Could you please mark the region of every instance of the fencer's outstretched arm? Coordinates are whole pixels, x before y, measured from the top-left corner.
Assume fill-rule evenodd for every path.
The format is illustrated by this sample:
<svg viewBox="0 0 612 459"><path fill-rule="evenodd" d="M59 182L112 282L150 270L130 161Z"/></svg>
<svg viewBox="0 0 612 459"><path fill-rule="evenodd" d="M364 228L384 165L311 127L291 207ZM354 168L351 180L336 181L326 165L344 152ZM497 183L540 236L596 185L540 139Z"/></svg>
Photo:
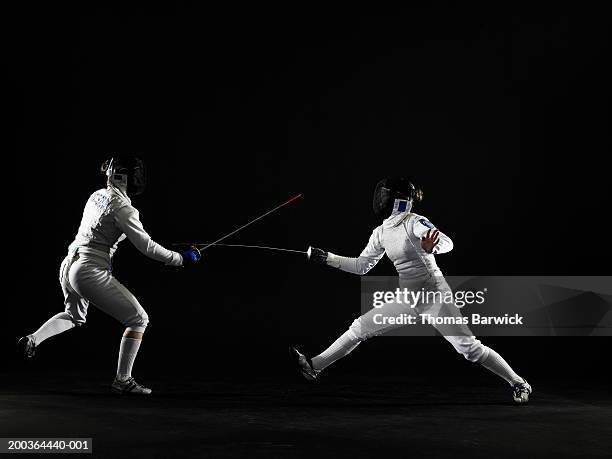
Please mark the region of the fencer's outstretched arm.
<svg viewBox="0 0 612 459"><path fill-rule="evenodd" d="M431 253L436 254L441 254L449 252L453 249L453 242L450 237L441 232L428 220L424 218L420 218L413 224L413 233L417 238L422 239L426 235L429 230L438 230L437 237L439 240L433 249Z"/></svg>
<svg viewBox="0 0 612 459"><path fill-rule="evenodd" d="M167 265L176 266L183 266L183 257L179 253L169 250L152 240L140 221L138 211L134 208L130 206L125 206L116 213L115 220L117 225L137 249L146 256L155 260L163 262Z"/></svg>
<svg viewBox="0 0 612 459"><path fill-rule="evenodd" d="M341 256L328 252L326 263L331 266L347 272L360 275L364 275L376 265L384 255L385 251L380 242L380 226L373 231L367 245L358 258Z"/></svg>

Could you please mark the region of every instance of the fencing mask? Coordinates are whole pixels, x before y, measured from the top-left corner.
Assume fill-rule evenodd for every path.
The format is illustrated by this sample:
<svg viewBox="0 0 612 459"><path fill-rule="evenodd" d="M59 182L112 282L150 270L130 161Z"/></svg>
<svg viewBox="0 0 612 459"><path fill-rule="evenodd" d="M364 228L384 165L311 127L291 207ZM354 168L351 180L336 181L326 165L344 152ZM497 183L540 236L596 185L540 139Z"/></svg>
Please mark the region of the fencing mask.
<svg viewBox="0 0 612 459"><path fill-rule="evenodd" d="M142 194L146 187L147 176L144 162L136 156L129 154L113 154L112 158L104 162L101 168L101 172L105 174L109 183L125 191L127 194L136 196Z"/></svg>
<svg viewBox="0 0 612 459"><path fill-rule="evenodd" d="M414 186L408 179L402 178L385 178L378 182L374 191L373 204L374 213L380 218L386 218L390 216L395 209L401 212L410 211L414 202L420 202L423 198L423 192Z"/></svg>

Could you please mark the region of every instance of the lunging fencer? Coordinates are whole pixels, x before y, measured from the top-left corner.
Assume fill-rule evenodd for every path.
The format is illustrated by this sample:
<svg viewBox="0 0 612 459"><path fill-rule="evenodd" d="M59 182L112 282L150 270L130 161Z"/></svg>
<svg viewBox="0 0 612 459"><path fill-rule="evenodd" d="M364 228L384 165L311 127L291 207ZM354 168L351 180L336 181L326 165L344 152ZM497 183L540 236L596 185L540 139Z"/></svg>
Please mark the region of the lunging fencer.
<svg viewBox="0 0 612 459"><path fill-rule="evenodd" d="M142 194L146 185L146 169L142 160L130 154L114 154L111 159L104 162L100 170L106 177L106 187L93 193L86 204L76 238L69 246L67 255L61 264L59 278L64 297L65 310L51 318L34 333L21 338L18 343L19 351L29 358L34 356L38 347L47 339L78 326L85 324L89 305L93 305L122 323L126 328L121 340L116 377L111 387L115 393L149 395L152 391L136 382L131 373L149 318L145 310L134 295L112 275L112 262L119 243L127 238L144 255L170 266L184 266L198 262L201 257L199 249L192 247L181 253L169 250L152 240L139 219L139 213L132 205L130 197Z"/></svg>
<svg viewBox="0 0 612 459"><path fill-rule="evenodd" d="M385 253L393 263L399 276L400 285L420 286L425 290L445 294L451 291L436 262L435 255L452 251L453 243L449 237L438 230L427 218L412 212L413 204L422 200L422 193L407 179L388 178L380 181L376 186L373 202L374 211L383 221L381 225L375 228L366 247L357 258L344 257L316 248L309 249L309 260L315 263L325 264L350 273L364 275L376 265ZM375 315L394 316L406 311L406 306L388 302L379 309L372 309L354 321L347 331L319 355L309 358L294 347L289 348L303 376L311 381L317 379L322 371L334 362L352 352L361 342L399 327L392 321L375 320ZM532 389L525 379L519 376L499 354L476 339L468 329L468 333L442 334L453 347L469 361L478 363L502 378L511 385L514 402L521 404L528 402ZM420 304L414 310L420 314L440 309L440 304ZM453 305L454 314L460 314ZM441 333L442 327L434 325Z"/></svg>

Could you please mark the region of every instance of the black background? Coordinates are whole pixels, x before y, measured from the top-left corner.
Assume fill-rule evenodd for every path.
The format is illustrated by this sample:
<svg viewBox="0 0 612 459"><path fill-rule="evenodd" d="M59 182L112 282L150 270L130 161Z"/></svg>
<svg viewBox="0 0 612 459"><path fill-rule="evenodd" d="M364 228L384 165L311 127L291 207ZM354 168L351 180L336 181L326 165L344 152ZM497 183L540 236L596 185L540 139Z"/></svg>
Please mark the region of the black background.
<svg viewBox="0 0 612 459"><path fill-rule="evenodd" d="M153 239L165 245L178 241L211 241L299 192L304 198L226 241L270 245L304 250L311 244L345 255L358 255L377 222L371 211L371 194L376 181L387 175L408 175L425 190L425 200L417 209L453 238L456 249L437 260L447 275L608 275L609 141L610 112L609 23L603 11L549 8L523 10L474 6L397 9L314 6L182 6L31 10L5 14L3 32L11 102L10 127L16 149L4 153L5 311L1 332L7 362L12 362L14 338L32 331L63 307L57 274L89 194L104 184L96 169L112 150L138 153L148 164L150 182L147 193L133 201ZM288 372L286 345L301 342L309 352L319 352L348 327L359 312L359 278L331 269L308 266L303 256L234 249L210 249L195 270L168 268L145 258L125 241L115 260L115 275L138 296L152 320L135 368L139 375L229 373L238 376ZM482 341L500 351L520 373L560 377L578 373L587 381L601 374L601 357L612 349L610 338L486 338ZM471 370L443 339L435 338L382 338L373 340L334 367L337 373L438 373L453 378ZM92 307L87 326L46 342L40 353L40 368L96 369L112 378L122 326ZM371 272L377 276L395 273L386 259Z"/></svg>

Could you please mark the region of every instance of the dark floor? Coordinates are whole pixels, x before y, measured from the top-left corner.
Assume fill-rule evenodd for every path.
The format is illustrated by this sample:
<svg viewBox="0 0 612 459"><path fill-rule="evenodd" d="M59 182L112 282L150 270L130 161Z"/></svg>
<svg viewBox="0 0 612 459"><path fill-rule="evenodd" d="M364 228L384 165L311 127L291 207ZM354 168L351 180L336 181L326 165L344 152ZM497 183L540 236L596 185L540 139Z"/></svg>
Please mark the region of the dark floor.
<svg viewBox="0 0 612 459"><path fill-rule="evenodd" d="M94 457L130 458L225 457L368 457L395 454L414 457L612 457L612 395L604 384L591 385L587 388L573 382L532 381L535 391L531 405L517 407L509 403L509 390L489 379L479 384L452 385L447 381L394 377L383 379L356 379L348 375L328 379L311 385L295 380L280 381L276 378L239 383L233 378L214 377L204 381L147 381L157 392L144 400L111 395L105 380L98 375L81 376L64 373L27 373L4 381L0 397L0 437L93 437Z"/></svg>

